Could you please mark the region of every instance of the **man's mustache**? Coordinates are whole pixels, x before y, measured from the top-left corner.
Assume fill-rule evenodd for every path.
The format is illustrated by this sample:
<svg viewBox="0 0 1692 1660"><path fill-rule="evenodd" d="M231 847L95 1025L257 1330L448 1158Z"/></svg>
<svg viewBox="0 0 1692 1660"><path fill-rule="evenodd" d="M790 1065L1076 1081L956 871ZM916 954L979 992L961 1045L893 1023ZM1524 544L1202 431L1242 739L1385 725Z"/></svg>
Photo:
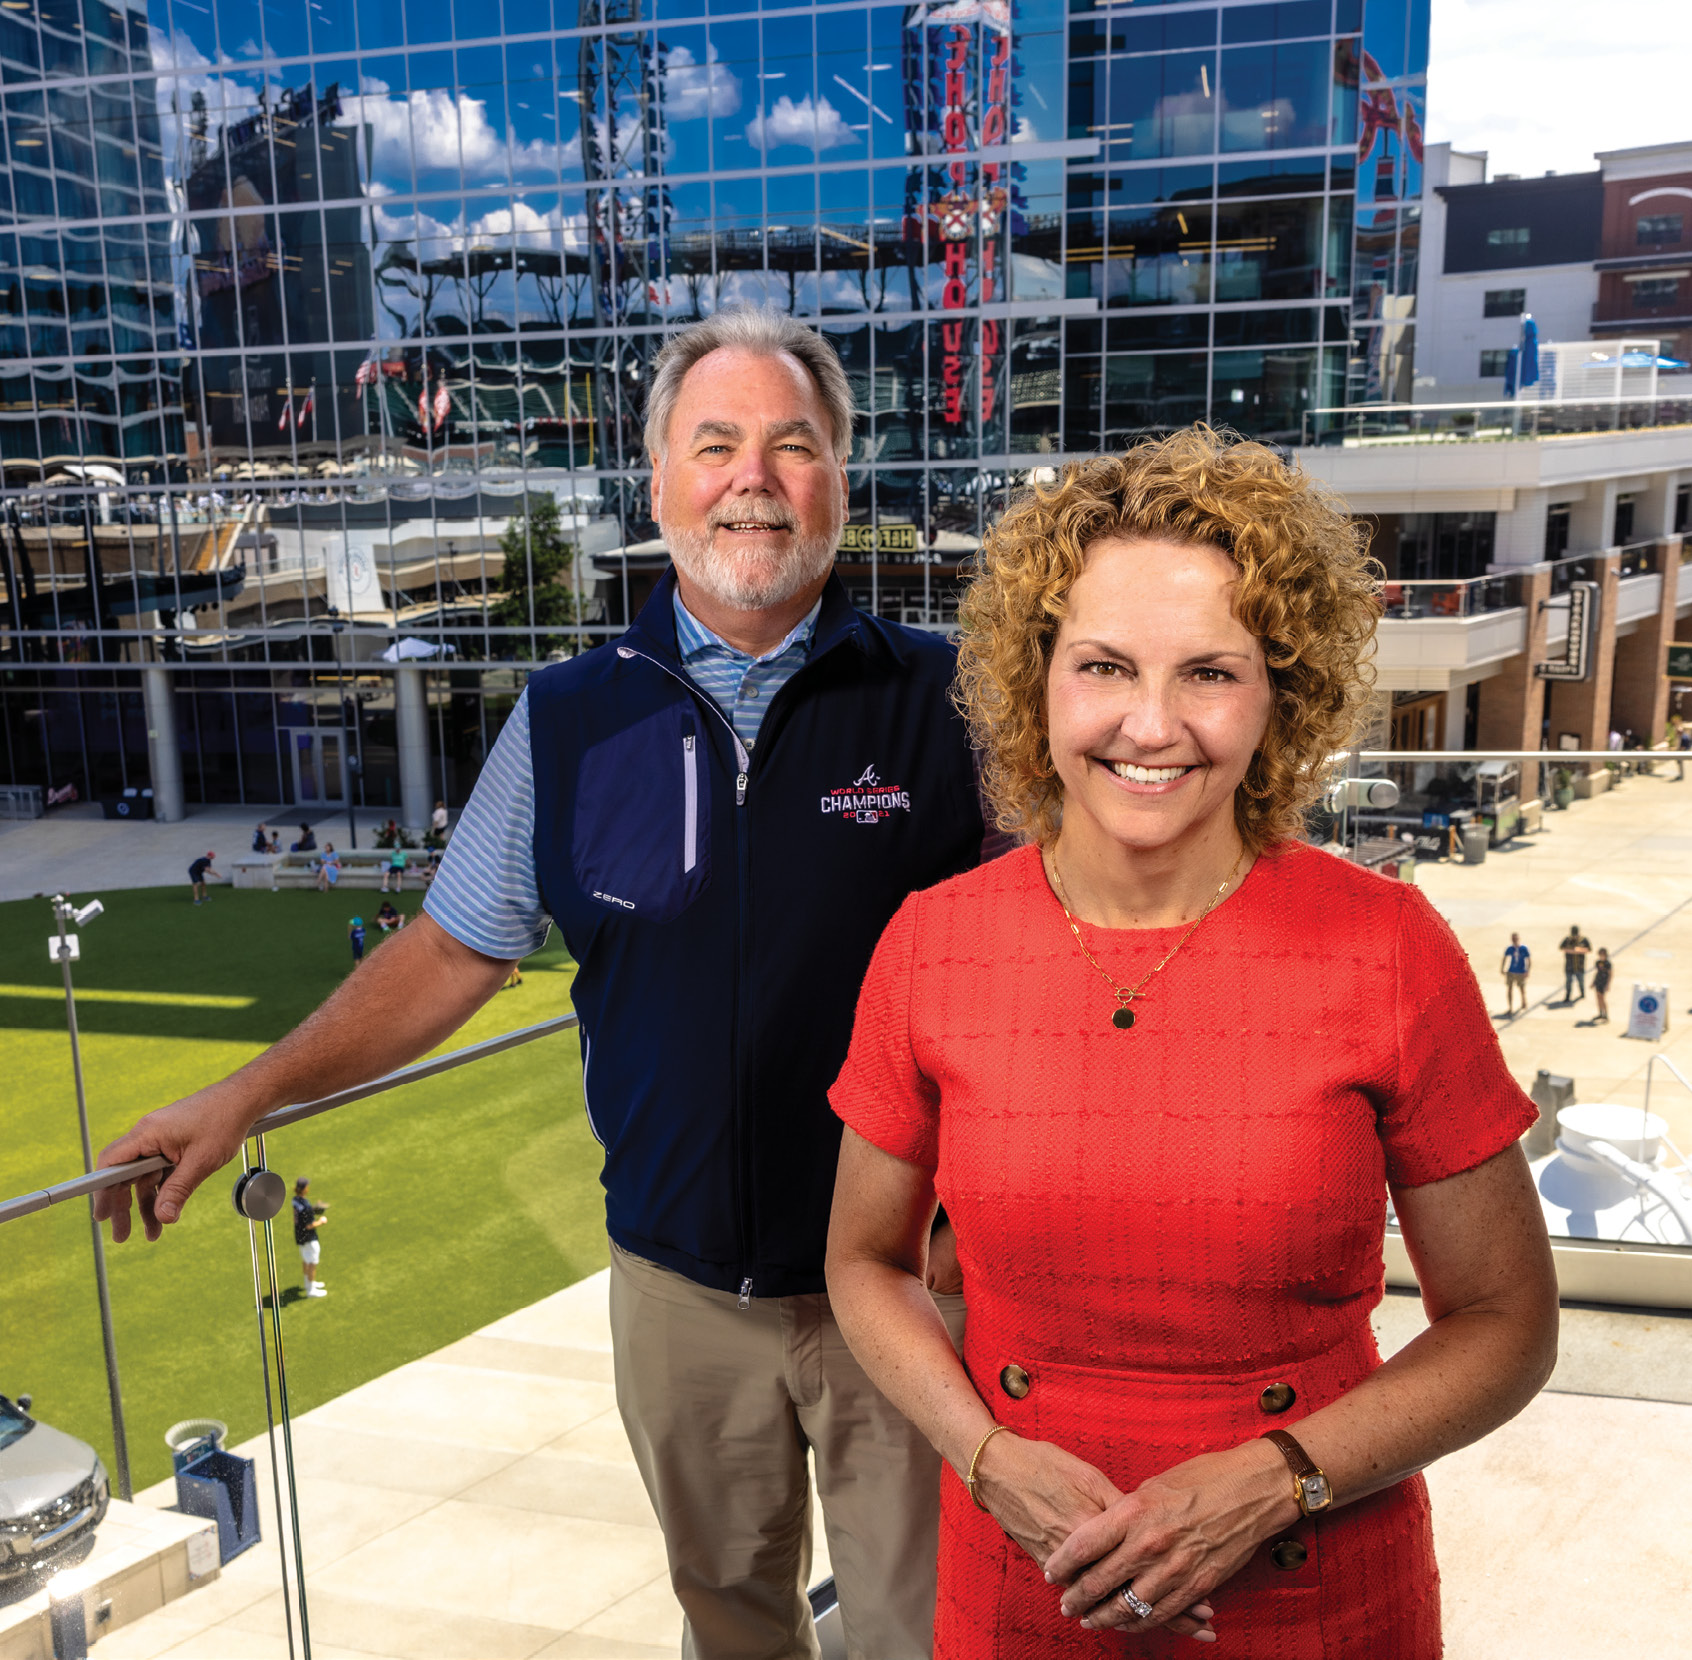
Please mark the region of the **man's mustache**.
<svg viewBox="0 0 1692 1660"><path fill-rule="evenodd" d="M706 523L712 529L736 523L755 523L780 527L796 533L800 528L797 516L791 509L767 498L754 498L747 503L731 506L719 504L708 512Z"/></svg>

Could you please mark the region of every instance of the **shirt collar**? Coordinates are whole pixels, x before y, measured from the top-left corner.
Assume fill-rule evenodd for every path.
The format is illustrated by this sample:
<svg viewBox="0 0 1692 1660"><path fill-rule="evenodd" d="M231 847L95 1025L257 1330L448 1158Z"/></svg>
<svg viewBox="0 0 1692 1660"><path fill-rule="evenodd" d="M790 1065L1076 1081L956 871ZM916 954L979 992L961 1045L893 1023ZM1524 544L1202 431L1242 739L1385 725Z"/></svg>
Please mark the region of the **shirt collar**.
<svg viewBox="0 0 1692 1660"><path fill-rule="evenodd" d="M684 663L693 662L710 652L719 651L747 663L772 661L797 645L809 650L822 603L821 595L807 613L776 647L756 658L725 641L693 616L683 602L678 589L672 595L679 655Z"/></svg>

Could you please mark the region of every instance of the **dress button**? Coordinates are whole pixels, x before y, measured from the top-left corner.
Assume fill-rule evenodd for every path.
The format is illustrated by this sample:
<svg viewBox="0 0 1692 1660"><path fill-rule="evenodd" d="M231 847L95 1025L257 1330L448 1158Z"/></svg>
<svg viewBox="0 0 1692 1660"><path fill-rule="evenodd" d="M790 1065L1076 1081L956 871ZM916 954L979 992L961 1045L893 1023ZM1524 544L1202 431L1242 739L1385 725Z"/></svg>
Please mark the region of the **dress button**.
<svg viewBox="0 0 1692 1660"><path fill-rule="evenodd" d="M1258 1403L1260 1411L1269 1415L1278 1415L1287 1411L1297 1399L1296 1389L1292 1385L1282 1382L1277 1382L1268 1386L1261 1392Z"/></svg>
<svg viewBox="0 0 1692 1660"><path fill-rule="evenodd" d="M1307 1547L1298 1540L1289 1538L1278 1541L1272 1546L1269 1554L1275 1567L1284 1571L1292 1571L1304 1566L1308 1556Z"/></svg>
<svg viewBox="0 0 1692 1660"><path fill-rule="evenodd" d="M1013 1363L1006 1366L1000 1373L1001 1387L1007 1395L1019 1400L1025 1398L1030 1392L1031 1382L1027 1373L1022 1367Z"/></svg>

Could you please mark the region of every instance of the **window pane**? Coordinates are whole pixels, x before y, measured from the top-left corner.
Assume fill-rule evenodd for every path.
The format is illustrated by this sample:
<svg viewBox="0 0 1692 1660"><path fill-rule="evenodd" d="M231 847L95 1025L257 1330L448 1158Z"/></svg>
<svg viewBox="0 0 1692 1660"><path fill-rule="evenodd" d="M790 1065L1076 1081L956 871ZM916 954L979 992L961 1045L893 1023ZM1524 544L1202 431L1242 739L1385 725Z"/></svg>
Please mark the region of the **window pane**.
<svg viewBox="0 0 1692 1660"><path fill-rule="evenodd" d="M1222 52L1223 115L1221 148L1225 151L1255 151L1317 147L1328 142L1328 91L1332 53L1326 40L1301 43L1239 48Z"/></svg>

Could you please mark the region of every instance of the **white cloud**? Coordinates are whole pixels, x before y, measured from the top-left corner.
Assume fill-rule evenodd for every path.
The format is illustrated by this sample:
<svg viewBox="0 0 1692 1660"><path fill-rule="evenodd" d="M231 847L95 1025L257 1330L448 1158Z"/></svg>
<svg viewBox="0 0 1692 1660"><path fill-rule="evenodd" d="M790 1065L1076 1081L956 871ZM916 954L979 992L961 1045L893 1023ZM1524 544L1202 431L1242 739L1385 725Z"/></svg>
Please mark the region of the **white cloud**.
<svg viewBox="0 0 1692 1660"><path fill-rule="evenodd" d="M1684 67L1692 48L1692 11L1683 0L1633 0L1624 16L1602 6L1546 6L1543 0L1441 0L1432 9L1431 58L1428 75L1428 137L1463 150L1489 151L1491 172L1591 171L1597 151L1672 142L1692 137L1684 90Z"/></svg>
<svg viewBox="0 0 1692 1660"><path fill-rule="evenodd" d="M819 152L834 147L861 142L826 96L814 100L808 94L797 103L783 93L766 116L762 111L748 123L745 132L747 141L762 151L785 145L797 145Z"/></svg>
<svg viewBox="0 0 1692 1660"><path fill-rule="evenodd" d="M687 121L706 115L725 117L734 115L741 105L741 83L728 67L720 62L715 47L709 48L707 62L701 66L690 48L678 45L665 56L662 83L665 115L669 121Z"/></svg>
<svg viewBox="0 0 1692 1660"><path fill-rule="evenodd" d="M546 140L516 141L509 129L503 137L489 122L486 102L442 89L416 90L405 96L391 94L386 83L366 77L357 96L343 97L338 126L369 126L372 174L408 176L414 156L418 175L462 169L465 179L504 177L508 144L517 167L555 170L579 159L579 137L562 146Z"/></svg>

